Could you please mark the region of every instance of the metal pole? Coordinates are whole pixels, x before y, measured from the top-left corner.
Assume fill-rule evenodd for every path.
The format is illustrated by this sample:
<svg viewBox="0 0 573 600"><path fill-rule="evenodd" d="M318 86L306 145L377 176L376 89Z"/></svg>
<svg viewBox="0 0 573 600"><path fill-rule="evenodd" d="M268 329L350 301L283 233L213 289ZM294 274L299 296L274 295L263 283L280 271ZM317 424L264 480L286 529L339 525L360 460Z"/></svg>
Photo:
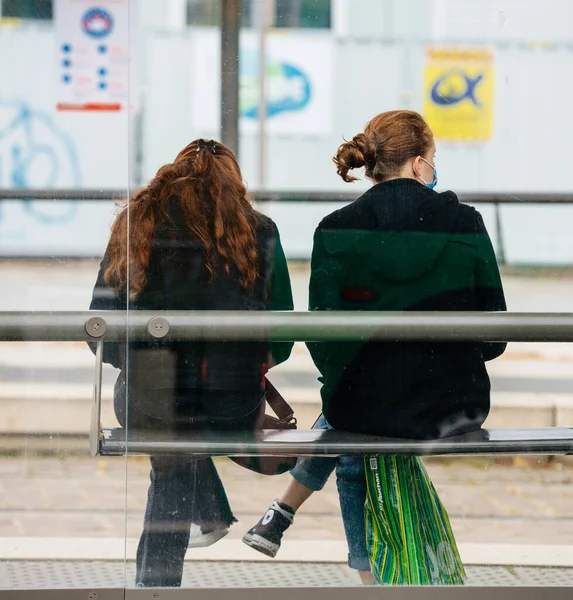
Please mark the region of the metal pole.
<svg viewBox="0 0 573 600"><path fill-rule="evenodd" d="M267 100L266 78L267 34L268 30L274 23L275 4L274 0L258 0L258 6L257 15L259 38L259 93L258 114L259 136L259 189L263 191L266 187L266 155L267 151L266 142Z"/></svg>
<svg viewBox="0 0 573 600"><path fill-rule="evenodd" d="M497 259L499 264L504 265L506 264L506 257L502 223L500 205L498 201L494 202L495 220L497 243Z"/></svg>
<svg viewBox="0 0 573 600"><path fill-rule="evenodd" d="M287 15L288 25L290 27L296 28L300 27L301 15L301 0L291 0Z"/></svg>
<svg viewBox="0 0 573 600"><path fill-rule="evenodd" d="M89 436L90 444L90 452L92 456L97 456L100 448L100 433L102 428L101 419L101 398L103 355L103 340L99 339L96 343L96 356L93 394Z"/></svg>
<svg viewBox="0 0 573 600"><path fill-rule="evenodd" d="M126 189L57 189L8 189L0 188L0 200L42 200L47 201L62 200L85 201L116 201L125 200L127 195ZM537 193L514 194L466 193L462 192L458 194L460 201L473 204L505 204L525 206L532 205L573 205L573 196L569 193L553 193L549 194ZM356 198L356 194L352 193L333 191L327 192L305 191L297 192L276 190L272 192L256 190L255 194L257 202L281 201L298 202L313 202L348 203L353 202Z"/></svg>
<svg viewBox="0 0 573 600"><path fill-rule="evenodd" d="M239 48L240 26L240 0L222 0L221 9L221 141L231 149L238 158L239 152Z"/></svg>
<svg viewBox="0 0 573 600"><path fill-rule="evenodd" d="M134 129L133 136L133 141L135 148L133 159L133 175L132 182L136 189L144 186L144 175L143 171L144 159L144 93L139 93L140 104L138 110L133 119L133 125Z"/></svg>

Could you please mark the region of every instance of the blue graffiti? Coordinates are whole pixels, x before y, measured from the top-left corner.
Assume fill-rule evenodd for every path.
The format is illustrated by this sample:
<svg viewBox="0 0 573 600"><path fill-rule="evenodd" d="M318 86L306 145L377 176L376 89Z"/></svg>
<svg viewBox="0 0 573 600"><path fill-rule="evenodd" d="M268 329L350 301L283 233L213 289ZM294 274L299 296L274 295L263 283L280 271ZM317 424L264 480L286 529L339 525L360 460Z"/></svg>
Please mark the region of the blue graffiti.
<svg viewBox="0 0 573 600"><path fill-rule="evenodd" d="M441 106L449 106L457 104L467 99L472 102L475 106L480 107L481 105L476 96L476 88L483 79L484 75L480 74L472 78L462 71L457 70L453 70L446 73L436 80L431 90L431 98L434 103ZM465 89L460 90L455 82L463 79Z"/></svg>
<svg viewBox="0 0 573 600"><path fill-rule="evenodd" d="M0 100L0 117L8 115L8 119L0 118L0 187L16 189L71 187L77 189L81 187L81 174L78 156L74 140L68 133L57 127L49 114L32 109L27 103L20 101L4 101ZM47 207L45 202L25 200L22 204L24 210L38 221L44 223L60 223L70 221L77 213L77 205L74 201L58 202L56 212L53 205Z"/></svg>

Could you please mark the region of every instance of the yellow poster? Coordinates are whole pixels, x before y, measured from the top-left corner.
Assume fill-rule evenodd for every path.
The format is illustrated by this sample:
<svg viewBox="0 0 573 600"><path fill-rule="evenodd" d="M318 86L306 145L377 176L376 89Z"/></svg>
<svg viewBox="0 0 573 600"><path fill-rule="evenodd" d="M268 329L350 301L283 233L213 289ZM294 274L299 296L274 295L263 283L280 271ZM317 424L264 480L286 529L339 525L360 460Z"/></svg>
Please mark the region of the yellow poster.
<svg viewBox="0 0 573 600"><path fill-rule="evenodd" d="M424 93L424 114L437 139L448 141L486 141L491 139L493 127L494 91L493 57L487 49L456 49L434 48L428 50L425 70Z"/></svg>

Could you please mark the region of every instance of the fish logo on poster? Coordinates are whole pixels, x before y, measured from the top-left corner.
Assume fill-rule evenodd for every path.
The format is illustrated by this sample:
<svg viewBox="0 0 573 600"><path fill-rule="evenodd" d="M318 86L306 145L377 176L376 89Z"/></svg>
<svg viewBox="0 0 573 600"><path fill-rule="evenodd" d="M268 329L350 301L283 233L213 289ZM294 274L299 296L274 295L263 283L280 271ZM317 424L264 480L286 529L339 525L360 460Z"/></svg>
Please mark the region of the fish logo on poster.
<svg viewBox="0 0 573 600"><path fill-rule="evenodd" d="M493 105L494 99L493 76L493 61L491 53L487 50L481 49L460 50L456 49L429 49L427 56L427 62L425 70L425 88L424 111L425 117L433 131L436 138L448 141L486 141L491 139L493 127Z"/></svg>
<svg viewBox="0 0 573 600"><path fill-rule="evenodd" d="M471 77L461 70L457 69L453 69L437 79L436 83L432 87L431 96L434 103L441 106L452 106L460 103L467 99L471 103L478 107L482 106L476 95L476 88L483 79L485 74L481 73L474 77Z"/></svg>

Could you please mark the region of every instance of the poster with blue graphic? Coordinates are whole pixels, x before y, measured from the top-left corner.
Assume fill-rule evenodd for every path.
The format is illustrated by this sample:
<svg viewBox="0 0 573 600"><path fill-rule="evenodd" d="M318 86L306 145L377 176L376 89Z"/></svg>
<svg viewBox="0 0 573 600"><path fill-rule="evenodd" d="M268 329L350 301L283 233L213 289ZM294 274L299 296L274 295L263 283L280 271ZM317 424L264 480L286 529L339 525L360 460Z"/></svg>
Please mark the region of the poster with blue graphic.
<svg viewBox="0 0 573 600"><path fill-rule="evenodd" d="M424 78L424 115L434 133L436 139L447 141L482 142L489 141L493 136L494 86L493 55L487 48L432 47L427 50Z"/></svg>
<svg viewBox="0 0 573 600"><path fill-rule="evenodd" d="M296 35L286 32L273 32L268 34L266 64L266 111L267 129L270 134L329 134L332 127L332 60L333 50L331 36L322 34ZM217 131L220 123L220 50L216 31L197 29L192 30L191 59L191 109L192 127L201 131ZM240 105L241 129L243 133L258 133L259 103L259 43L257 34L252 31L244 31L241 36L240 59Z"/></svg>
<svg viewBox="0 0 573 600"><path fill-rule="evenodd" d="M57 81L58 89L57 110L118 111L131 106L136 95L134 53L135 44L130 33L130 20L134 23L136 0L55 0Z"/></svg>
<svg viewBox="0 0 573 600"><path fill-rule="evenodd" d="M55 84L58 67L54 60L55 33L52 28L23 27L12 30L9 35L0 35L0 57L10 56L11 60L0 61L0 188L22 190L117 188L127 185L126 175L129 171L129 114L125 111L108 113L56 111L58 89ZM43 201L34 199L33 195L25 200L0 200L0 257L15 256L100 256L109 235L109 227L116 210L113 202L79 202L72 198Z"/></svg>

